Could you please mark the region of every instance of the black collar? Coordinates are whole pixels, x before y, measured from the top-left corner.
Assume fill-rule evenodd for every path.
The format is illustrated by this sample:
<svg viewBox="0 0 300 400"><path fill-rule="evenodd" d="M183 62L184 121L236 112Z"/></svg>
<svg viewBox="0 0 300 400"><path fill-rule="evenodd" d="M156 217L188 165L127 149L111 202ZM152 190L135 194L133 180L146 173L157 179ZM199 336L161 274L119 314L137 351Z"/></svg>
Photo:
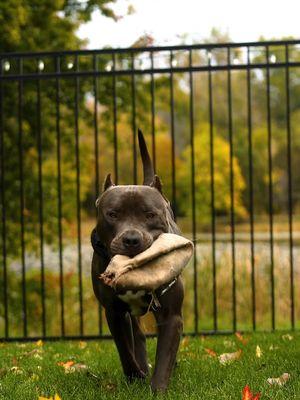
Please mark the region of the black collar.
<svg viewBox="0 0 300 400"><path fill-rule="evenodd" d="M95 227L92 232L91 235L91 243L93 248L96 253L104 259L108 261L111 259L109 258L111 258L105 245L101 242Z"/></svg>

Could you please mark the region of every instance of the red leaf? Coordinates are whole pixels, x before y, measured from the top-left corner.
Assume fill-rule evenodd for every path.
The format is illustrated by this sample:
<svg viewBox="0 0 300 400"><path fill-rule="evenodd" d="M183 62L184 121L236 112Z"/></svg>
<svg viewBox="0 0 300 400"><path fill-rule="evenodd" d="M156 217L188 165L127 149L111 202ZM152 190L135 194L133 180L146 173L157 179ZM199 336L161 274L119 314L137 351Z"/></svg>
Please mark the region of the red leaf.
<svg viewBox="0 0 300 400"><path fill-rule="evenodd" d="M258 393L255 395L251 392L250 387L247 385L246 385L243 390L242 395L243 395L242 400L259 400L261 395L262 394Z"/></svg>
<svg viewBox="0 0 300 400"><path fill-rule="evenodd" d="M252 394L250 390L250 387L247 385L246 385L243 390L242 394L243 394L242 400L252 400Z"/></svg>

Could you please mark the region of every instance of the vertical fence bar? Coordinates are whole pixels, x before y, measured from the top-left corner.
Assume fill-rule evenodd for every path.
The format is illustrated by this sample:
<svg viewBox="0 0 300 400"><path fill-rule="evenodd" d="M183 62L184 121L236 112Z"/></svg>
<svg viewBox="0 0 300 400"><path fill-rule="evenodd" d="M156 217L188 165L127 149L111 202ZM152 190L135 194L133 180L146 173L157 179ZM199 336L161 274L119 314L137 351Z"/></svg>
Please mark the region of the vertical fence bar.
<svg viewBox="0 0 300 400"><path fill-rule="evenodd" d="M171 135L171 159L172 181L172 206L174 213L175 221L176 219L177 212L176 195L176 183L175 160L175 138L174 115L174 90L173 67L173 53L171 49L170 54L170 65L171 69L170 76L170 113Z"/></svg>
<svg viewBox="0 0 300 400"><path fill-rule="evenodd" d="M4 316L4 324L5 322L4 332L5 338L9 338L9 330L8 309L7 286L7 258L6 235L6 220L5 181L5 176L4 145L4 123L3 86L3 82L1 79L3 68L2 61L0 58L0 130L1 162L0 160L1 168L1 207L2 229L1 233L2 239L2 251L3 273L3 294Z"/></svg>
<svg viewBox="0 0 300 400"><path fill-rule="evenodd" d="M255 277L255 269L254 236L254 217L253 194L253 157L252 134L252 116L251 93L251 82L250 59L250 49L251 48L247 47L247 103L248 125L248 152L249 174L249 200L250 222L250 240L251 262L251 280L252 302L252 325L254 332L256 329L256 300Z"/></svg>
<svg viewBox="0 0 300 400"><path fill-rule="evenodd" d="M266 59L267 63L266 72L266 81L267 103L267 121L268 143L268 172L269 188L268 192L269 198L269 223L270 245L270 272L271 294L271 321L272 329L275 330L275 294L274 271L274 245L273 222L273 187L272 172L273 168L272 151L272 138L271 115L271 109L270 86L270 80L269 57L269 46L266 46Z"/></svg>
<svg viewBox="0 0 300 400"><path fill-rule="evenodd" d="M198 296L198 287L197 264L197 254L196 231L196 215L195 192L195 165L194 142L194 97L193 84L192 61L192 52L190 49L189 54L189 77L190 99L190 105L189 103L190 111L190 134L191 156L191 180L192 214L192 239L195 246L194 249L193 269L194 281L194 333L198 334Z"/></svg>
<svg viewBox="0 0 300 400"><path fill-rule="evenodd" d="M210 183L211 205L211 219L212 241L212 256L213 278L213 313L214 327L214 331L218 331L217 310L217 293L216 270L216 234L215 211L215 199L214 176L214 136L213 127L214 123L213 116L213 105L212 72L209 68L208 74L209 113L209 123L210 129L209 133L210 137ZM211 54L209 51L208 56L208 65L210 69L211 66Z"/></svg>
<svg viewBox="0 0 300 400"><path fill-rule="evenodd" d="M80 192L80 162L79 127L79 78L77 75L75 78L75 114L74 112L75 120L75 151L76 173L76 192L77 214L77 242L78 264L78 274L79 296L79 307L80 329L80 335L83 336L84 327L83 318L83 297L82 274L82 265L81 242L81 215ZM76 73L79 69L78 55L76 55L75 59L75 63Z"/></svg>
<svg viewBox="0 0 300 400"><path fill-rule="evenodd" d="M118 184L118 151L117 144L118 146L117 127L117 106L116 85L116 73L115 75L116 64L115 53L112 54L113 67L112 65L113 71L112 81L113 87L112 86L113 96L113 124L114 156L114 165L115 179L115 183Z"/></svg>
<svg viewBox="0 0 300 400"><path fill-rule="evenodd" d="M99 134L98 129L98 79L96 74L94 74L93 80L94 102L94 145L95 153L94 151L95 163L95 199L99 198L100 193L99 180L100 180L99 173L99 142L98 138ZM102 309L100 304L98 301L98 326L100 337L103 332ZM96 73L97 69L97 56L95 53L93 56L93 69ZM96 208L96 219L97 217L97 210Z"/></svg>
<svg viewBox="0 0 300 400"><path fill-rule="evenodd" d="M289 247L290 269L290 291L291 313L291 325L292 329L295 329L295 313L294 290L294 267L293 246L294 248L293 239L293 218L292 183L292 163L291 140L291 135L290 112L290 83L289 60L289 49L288 45L285 45L285 50L286 66L285 70L286 86L286 120L287 142L287 148L288 190L288 209L289 231Z"/></svg>
<svg viewBox="0 0 300 400"><path fill-rule="evenodd" d="M234 197L234 184L233 153L233 137L232 114L232 97L231 74L231 54L229 46L227 49L227 61L228 65L227 78L227 87L228 109L228 119L229 141L229 158L230 166L229 164L230 172L230 213L231 235L231 242L232 264L232 305L233 327L233 331L237 330L236 298L236 263L235 240L235 220Z"/></svg>
<svg viewBox="0 0 300 400"><path fill-rule="evenodd" d="M156 151L155 132L155 85L153 69L154 69L154 64L153 53L151 50L151 125L152 145L152 157L154 169L155 172L156 170Z"/></svg>
<svg viewBox="0 0 300 400"><path fill-rule="evenodd" d="M37 122L37 139L38 161L38 182L39 204L39 225L40 247L40 251L41 285L41 295L42 317L42 334L44 338L46 335L46 318L45 295L45 276L44 253L44 227L43 204L43 180L42 159L43 155L42 150L42 142L41 119L41 83L39 77L36 82L37 86L37 100L36 104ZM38 74L40 71L38 65Z"/></svg>
<svg viewBox="0 0 300 400"><path fill-rule="evenodd" d="M61 317L61 336L64 337L65 335L65 326L64 303L64 276L63 253L62 223L62 198L61 185L62 181L61 176L61 143L60 120L60 79L58 75L56 78L56 145L57 167L57 185L58 201L57 205L58 217L58 234L59 256L60 286L60 295ZM56 73L59 74L60 72L60 58L58 55L55 60L56 64Z"/></svg>
<svg viewBox="0 0 300 400"><path fill-rule="evenodd" d="M24 80L20 79L18 85L18 131L19 129L18 138L19 167L20 191L20 217L21 239L21 253L22 275L22 306L23 328L23 336L27 338L27 319L26 284L26 272L25 249L25 232L24 209L25 205L24 194L24 171L23 148L23 94L23 81ZM21 76L23 73L23 62L22 58L19 58L19 72Z"/></svg>
<svg viewBox="0 0 300 400"><path fill-rule="evenodd" d="M135 186L137 183L137 162L136 141L136 91L135 72L134 74L135 68L135 61L134 54L132 51L131 55L132 67L133 72L131 76L131 80L132 100L132 133L133 147L132 152L133 150L133 179Z"/></svg>

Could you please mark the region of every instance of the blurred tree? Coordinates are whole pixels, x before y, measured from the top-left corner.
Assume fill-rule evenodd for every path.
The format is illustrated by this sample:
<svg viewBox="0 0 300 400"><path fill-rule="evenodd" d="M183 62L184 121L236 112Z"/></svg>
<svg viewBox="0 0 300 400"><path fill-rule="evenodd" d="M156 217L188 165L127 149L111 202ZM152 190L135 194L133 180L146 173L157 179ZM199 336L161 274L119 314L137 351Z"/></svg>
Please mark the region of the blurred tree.
<svg viewBox="0 0 300 400"><path fill-rule="evenodd" d="M76 214L76 181L77 177L76 166L79 161L80 177L80 200L84 201L91 186L91 176L93 151L92 136L92 117L86 106L86 95L92 91L91 81L81 80L76 94L76 79L60 80L60 87L58 92L55 80L43 81L27 80L16 82L8 81L2 82L3 136L6 231L7 254L17 256L21 248L20 220L23 216L25 228L25 246L28 251L38 247L39 223L39 158L38 154L39 138L41 133L42 164L43 216L44 234L46 241L52 243L57 234L58 226L58 206L57 123L60 130L62 220L63 232L68 234L70 221ZM80 24L88 21L93 11L98 10L104 15L115 20L119 18L111 7L117 0L90 0L86 1L62 0L14 0L7 2L0 2L0 52L15 52L80 49L86 43L77 37L76 32ZM23 59L22 69L27 72L38 72L39 61L36 57ZM44 57L43 62L47 71L53 71L57 62L53 57ZM79 160L76 161L76 101L77 101L79 136ZM19 58L10 58L10 71L18 73L21 67ZM74 58L61 57L59 63L62 70L67 68L68 63L76 64ZM20 195L22 191L21 166L24 179L23 184L24 203L21 211ZM87 60L78 58L78 68L86 68ZM57 97L59 101L59 122L56 106ZM41 106L41 116L38 112L39 101ZM38 99L38 86L41 91Z"/></svg>
<svg viewBox="0 0 300 400"><path fill-rule="evenodd" d="M117 20L121 17L117 15L110 6L118 1L116 0L89 0L85 1L75 0L12 0L5 2L0 2L0 52L35 51L77 49L85 43L76 36L76 31L81 23L88 22L91 18L92 13L98 9L104 16Z"/></svg>

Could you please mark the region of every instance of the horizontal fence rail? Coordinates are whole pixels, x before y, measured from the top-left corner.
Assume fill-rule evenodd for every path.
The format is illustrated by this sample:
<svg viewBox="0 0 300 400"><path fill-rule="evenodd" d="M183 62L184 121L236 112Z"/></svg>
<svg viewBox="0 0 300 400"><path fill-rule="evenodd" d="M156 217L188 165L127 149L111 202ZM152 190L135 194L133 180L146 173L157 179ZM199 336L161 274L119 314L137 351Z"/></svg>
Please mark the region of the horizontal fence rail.
<svg viewBox="0 0 300 400"><path fill-rule="evenodd" d="M97 304L93 294L90 276L91 249L89 235L96 223L94 202L100 194L102 182L107 173L112 172L116 184L139 184L142 179L136 136L138 127L144 131L155 169L164 182L164 190L171 202L178 225L195 244L195 255L184 273L186 291L184 307L185 334L223 334L238 331L295 329L299 327L300 305L297 300L300 254L300 181L298 165L300 158L300 40L246 43L208 44L137 48L0 54L0 141L1 259L0 340L28 340L64 338L110 338L102 307ZM142 320L149 337L156 332L151 319L147 316Z"/></svg>

